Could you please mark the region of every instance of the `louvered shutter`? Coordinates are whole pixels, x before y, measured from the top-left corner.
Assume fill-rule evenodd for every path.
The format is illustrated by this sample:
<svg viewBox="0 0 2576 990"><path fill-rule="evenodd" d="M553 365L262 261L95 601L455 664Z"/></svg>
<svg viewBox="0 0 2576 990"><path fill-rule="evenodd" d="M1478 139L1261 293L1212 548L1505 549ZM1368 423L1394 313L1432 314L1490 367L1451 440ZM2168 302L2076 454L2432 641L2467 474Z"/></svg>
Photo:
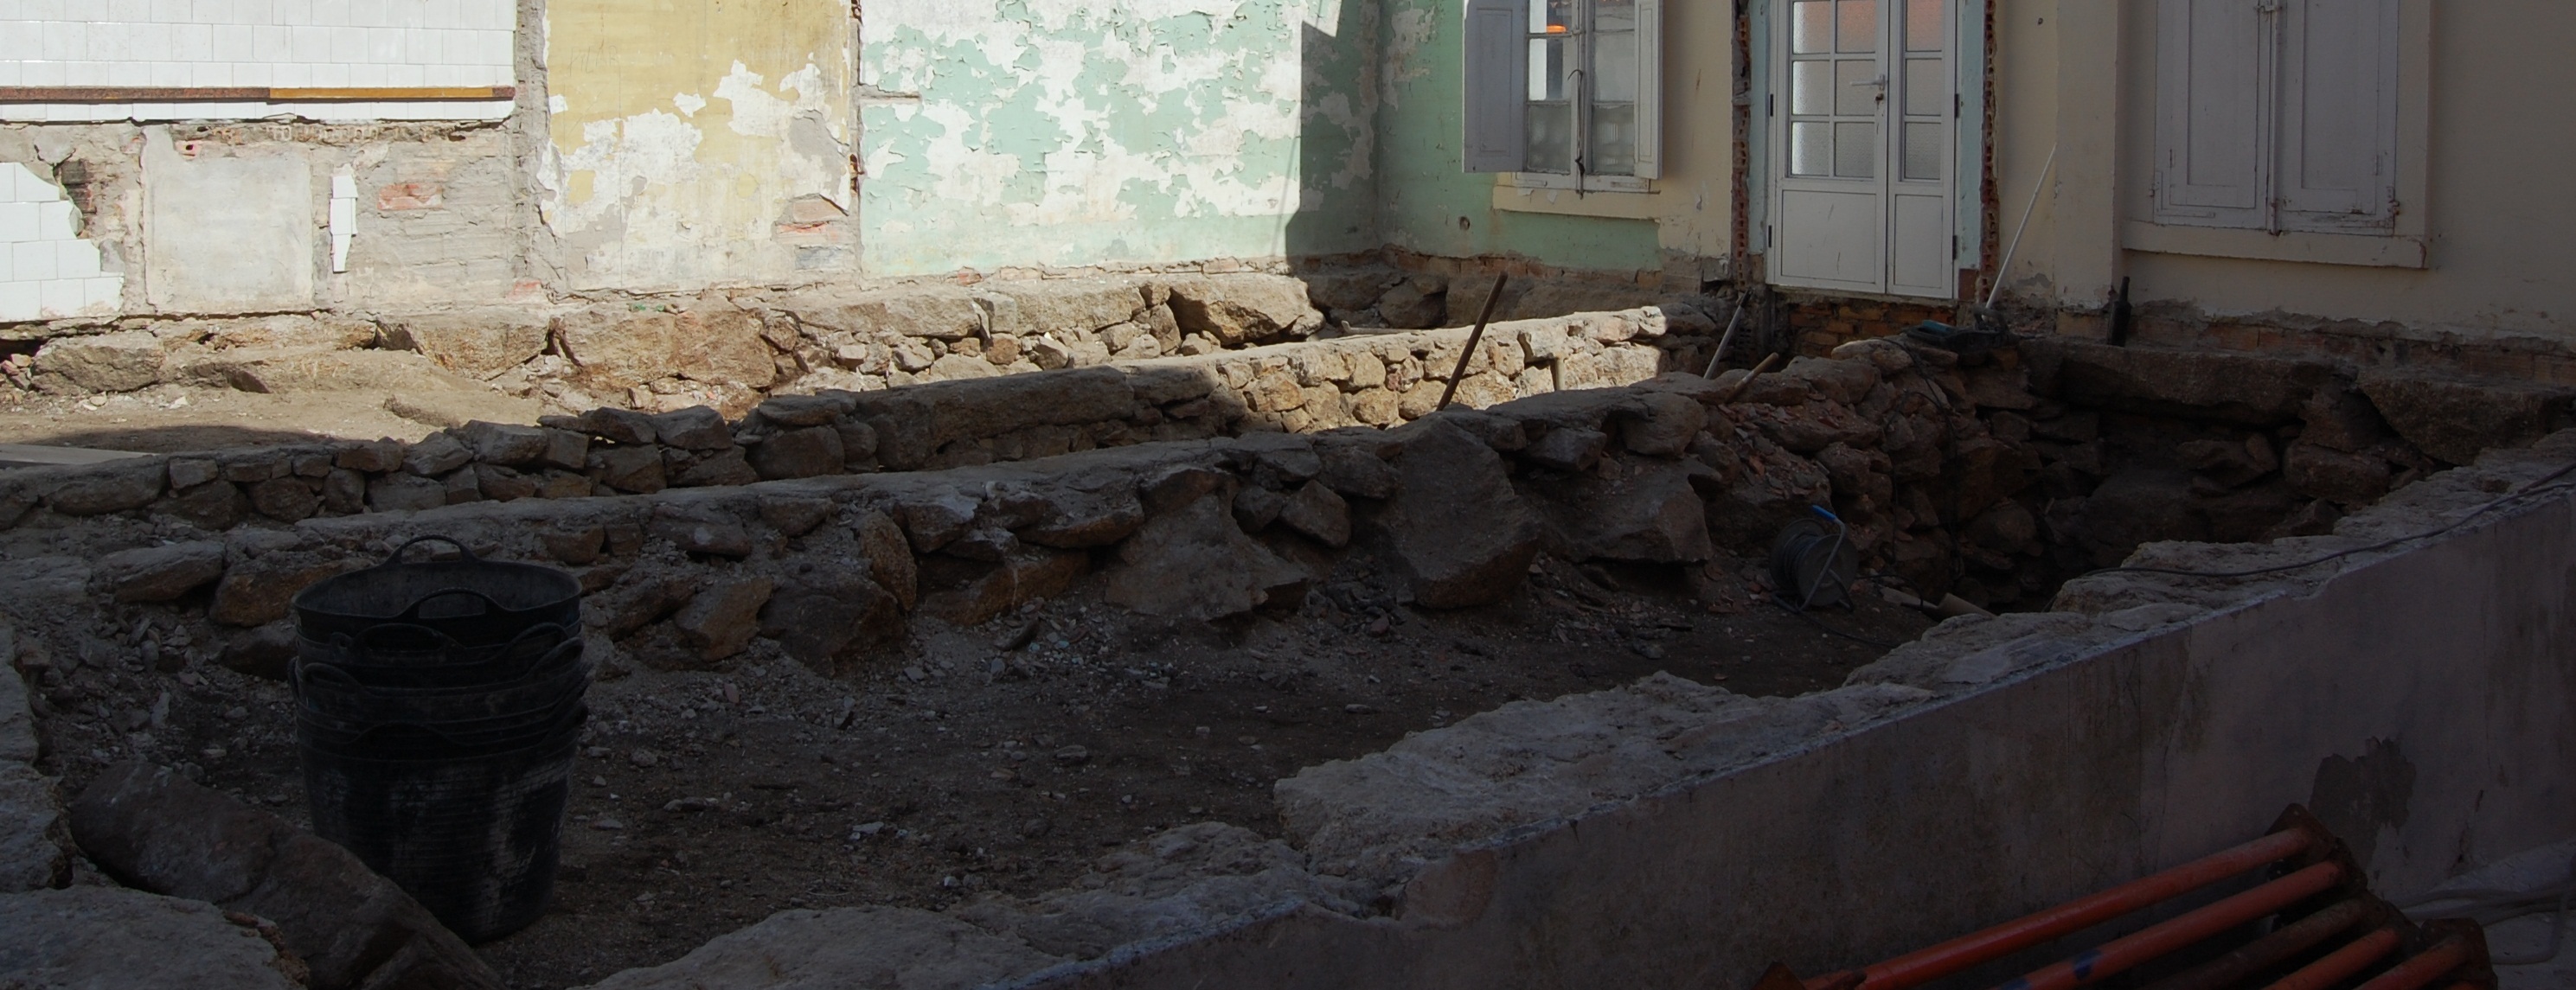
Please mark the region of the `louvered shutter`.
<svg viewBox="0 0 2576 990"><path fill-rule="evenodd" d="M1466 9L1464 39L1464 120L1463 155L1465 171L1472 173L1516 172L1522 170L1525 153L1525 98L1527 90L1527 0L1469 0Z"/></svg>
<svg viewBox="0 0 2576 990"><path fill-rule="evenodd" d="M2395 192L2398 0L2289 0L2284 11L2283 75L2278 188L2282 227L2289 230L2370 232L2387 230L2392 224Z"/></svg>
<svg viewBox="0 0 2576 990"><path fill-rule="evenodd" d="M2274 69L2260 0L2159 0L2157 46L2158 104L2156 219L2161 223L2229 227L2264 227L2264 211Z"/></svg>
<svg viewBox="0 0 2576 990"><path fill-rule="evenodd" d="M1651 179L1660 177L1661 95L1663 82L1662 61L1662 0L1636 0L1639 38L1639 74L1637 113L1637 131L1634 173L1637 177Z"/></svg>

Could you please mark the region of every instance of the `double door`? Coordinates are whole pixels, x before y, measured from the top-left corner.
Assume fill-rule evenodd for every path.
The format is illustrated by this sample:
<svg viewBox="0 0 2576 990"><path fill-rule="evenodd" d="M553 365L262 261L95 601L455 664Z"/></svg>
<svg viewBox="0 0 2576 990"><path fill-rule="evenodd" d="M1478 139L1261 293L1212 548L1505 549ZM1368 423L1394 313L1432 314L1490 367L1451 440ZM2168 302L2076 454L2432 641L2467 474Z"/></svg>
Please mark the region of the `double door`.
<svg viewBox="0 0 2576 990"><path fill-rule="evenodd" d="M1772 194L1767 249L1771 281L1785 286L1946 299L1957 293L1958 245L1953 219L1961 112L1956 51L1958 0L1780 0L1771 19L1770 177Z"/></svg>

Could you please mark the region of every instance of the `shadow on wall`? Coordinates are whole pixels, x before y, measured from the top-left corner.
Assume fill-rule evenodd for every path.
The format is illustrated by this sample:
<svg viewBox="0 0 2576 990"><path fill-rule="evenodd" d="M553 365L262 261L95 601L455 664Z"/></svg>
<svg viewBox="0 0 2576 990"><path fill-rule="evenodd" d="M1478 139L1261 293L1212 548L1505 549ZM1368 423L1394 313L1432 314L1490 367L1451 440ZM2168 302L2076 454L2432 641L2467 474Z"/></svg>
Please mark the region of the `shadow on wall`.
<svg viewBox="0 0 2576 990"><path fill-rule="evenodd" d="M1296 170L1298 186L1284 224L1284 254L1291 259L1352 257L1375 253L1382 240L1378 229L1377 124L1381 8L1378 0L1322 0L1299 26L1300 116Z"/></svg>

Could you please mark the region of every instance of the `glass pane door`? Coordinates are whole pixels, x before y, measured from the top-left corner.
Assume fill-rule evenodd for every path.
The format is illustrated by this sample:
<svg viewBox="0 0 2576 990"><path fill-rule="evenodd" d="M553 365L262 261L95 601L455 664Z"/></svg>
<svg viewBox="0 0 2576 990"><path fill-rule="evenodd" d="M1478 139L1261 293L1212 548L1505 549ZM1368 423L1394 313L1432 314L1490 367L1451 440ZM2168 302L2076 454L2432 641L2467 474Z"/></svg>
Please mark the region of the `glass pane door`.
<svg viewBox="0 0 2576 990"><path fill-rule="evenodd" d="M1794 0L1790 5L1788 123L1789 175L1800 177L1874 179L1879 175L1881 133L1890 80L1879 51L1883 34L1880 0Z"/></svg>

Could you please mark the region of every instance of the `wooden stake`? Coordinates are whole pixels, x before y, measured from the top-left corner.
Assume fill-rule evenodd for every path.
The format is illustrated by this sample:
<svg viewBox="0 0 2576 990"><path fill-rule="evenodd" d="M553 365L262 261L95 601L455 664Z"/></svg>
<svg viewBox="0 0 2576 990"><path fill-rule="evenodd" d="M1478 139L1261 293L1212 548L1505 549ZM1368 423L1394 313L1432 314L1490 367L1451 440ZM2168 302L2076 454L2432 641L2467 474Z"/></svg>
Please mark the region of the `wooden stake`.
<svg viewBox="0 0 2576 990"><path fill-rule="evenodd" d="M1478 321L1474 327L1453 373L1450 377L1439 404L1435 407L1435 411L1444 410L1451 403L1469 364L1498 305L1508 278L1508 272L1499 274Z"/></svg>

